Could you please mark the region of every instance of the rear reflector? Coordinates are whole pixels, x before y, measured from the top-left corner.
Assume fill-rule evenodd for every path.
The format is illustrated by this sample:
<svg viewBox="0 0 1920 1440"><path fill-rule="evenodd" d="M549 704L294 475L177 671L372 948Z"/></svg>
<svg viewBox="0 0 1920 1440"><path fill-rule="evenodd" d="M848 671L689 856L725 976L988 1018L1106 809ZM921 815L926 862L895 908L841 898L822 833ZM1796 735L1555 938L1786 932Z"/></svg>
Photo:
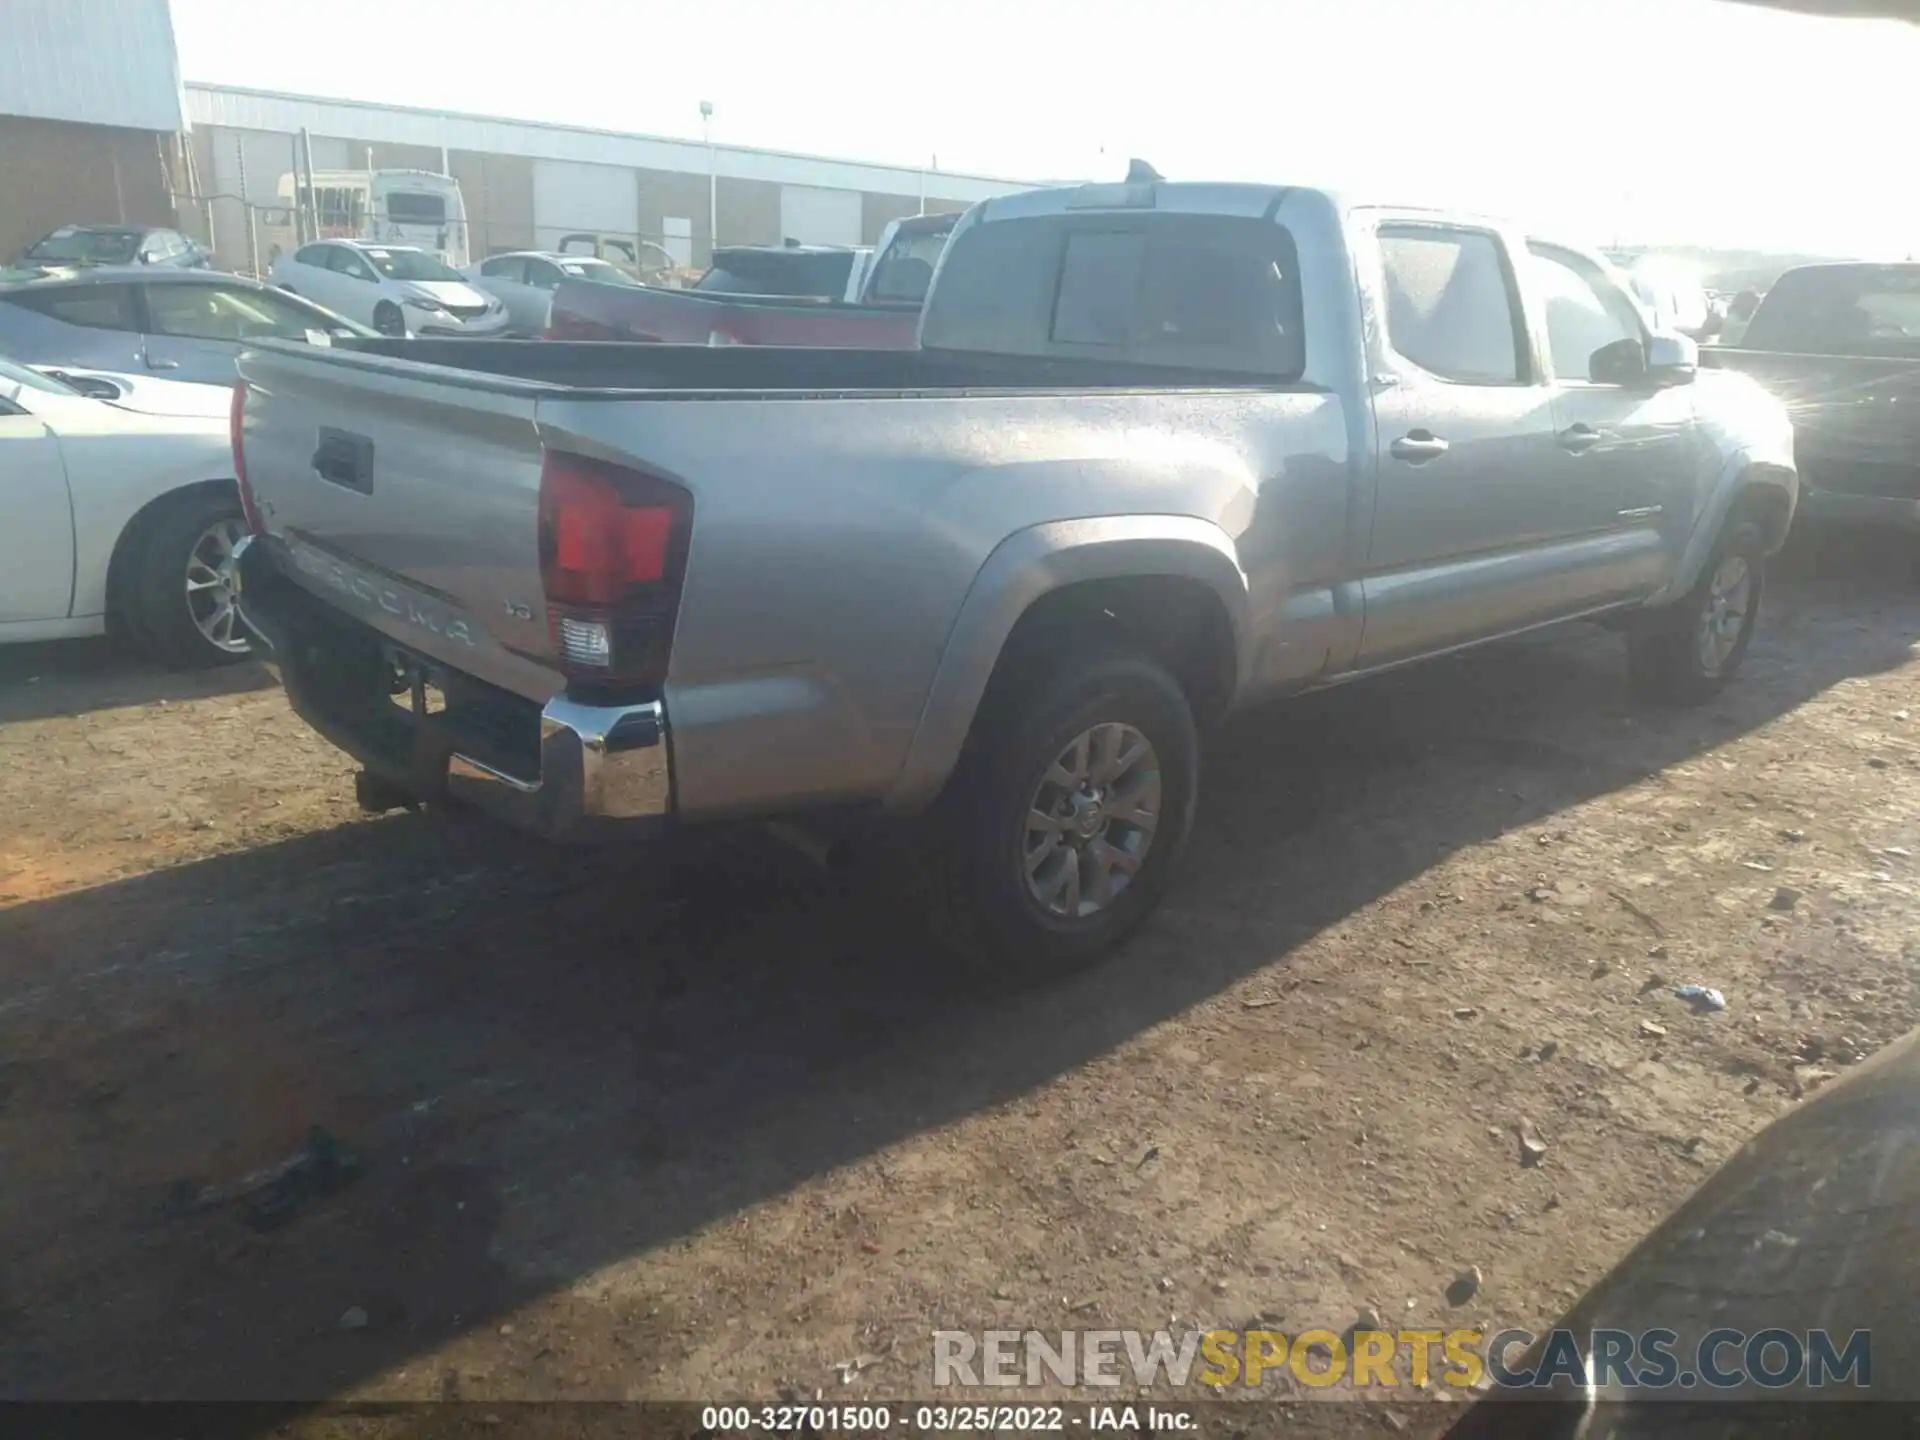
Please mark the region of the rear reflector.
<svg viewBox="0 0 1920 1440"><path fill-rule="evenodd" d="M681 589L692 518L692 497L680 486L646 472L564 452L548 450L543 457L539 499L539 555L551 637L564 670L583 679L658 684L664 681Z"/></svg>

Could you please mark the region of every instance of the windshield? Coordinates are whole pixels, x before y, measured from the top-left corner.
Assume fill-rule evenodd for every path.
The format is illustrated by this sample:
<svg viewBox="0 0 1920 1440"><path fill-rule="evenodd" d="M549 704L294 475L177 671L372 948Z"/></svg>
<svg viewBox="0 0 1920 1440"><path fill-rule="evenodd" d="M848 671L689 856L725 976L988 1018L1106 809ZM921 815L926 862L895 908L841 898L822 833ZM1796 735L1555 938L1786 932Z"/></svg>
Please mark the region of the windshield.
<svg viewBox="0 0 1920 1440"><path fill-rule="evenodd" d="M569 277L584 279L600 283L639 288L640 282L618 267L603 260L566 260L559 263L563 273Z"/></svg>
<svg viewBox="0 0 1920 1440"><path fill-rule="evenodd" d="M382 276L403 281L428 282L462 281L464 277L439 259L422 251L399 249L369 249L363 252L369 261Z"/></svg>
<svg viewBox="0 0 1920 1440"><path fill-rule="evenodd" d="M386 218L394 224L442 224L446 218L445 197L439 194L397 191L386 196Z"/></svg>
<svg viewBox="0 0 1920 1440"><path fill-rule="evenodd" d="M65 227L50 234L25 251L25 259L76 264L131 264L137 255L140 232L133 230L103 230Z"/></svg>
<svg viewBox="0 0 1920 1440"><path fill-rule="evenodd" d="M714 265L692 286L696 291L830 300L839 299L845 292L855 255L853 251L807 251L785 248L754 249L746 248L717 250Z"/></svg>

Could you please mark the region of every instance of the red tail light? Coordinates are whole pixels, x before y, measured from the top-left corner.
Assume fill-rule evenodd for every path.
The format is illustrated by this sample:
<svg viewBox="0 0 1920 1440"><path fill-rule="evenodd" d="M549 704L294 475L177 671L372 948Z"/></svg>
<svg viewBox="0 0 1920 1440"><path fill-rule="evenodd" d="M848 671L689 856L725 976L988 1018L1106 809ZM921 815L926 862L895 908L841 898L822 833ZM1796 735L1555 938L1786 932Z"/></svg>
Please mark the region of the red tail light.
<svg viewBox="0 0 1920 1440"><path fill-rule="evenodd" d="M682 487L648 473L564 452L547 451L543 458L539 497L539 553L549 629L563 668L570 677L585 681L656 686L664 682L684 574L692 517L692 498Z"/></svg>
<svg viewBox="0 0 1920 1440"><path fill-rule="evenodd" d="M244 410L247 387L246 381L237 381L233 389L230 405L230 437L233 464L241 506L248 529L255 535L265 534L265 527L247 475L243 445Z"/></svg>

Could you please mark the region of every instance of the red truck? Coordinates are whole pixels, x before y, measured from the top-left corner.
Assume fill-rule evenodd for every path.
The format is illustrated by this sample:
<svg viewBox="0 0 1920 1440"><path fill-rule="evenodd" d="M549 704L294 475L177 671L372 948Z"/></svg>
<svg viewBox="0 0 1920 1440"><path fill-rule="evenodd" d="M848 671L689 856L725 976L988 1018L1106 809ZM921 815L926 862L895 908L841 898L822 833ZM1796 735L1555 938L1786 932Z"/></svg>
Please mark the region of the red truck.
<svg viewBox="0 0 1920 1440"><path fill-rule="evenodd" d="M912 348L932 272L958 215L932 215L894 221L871 256L854 249L797 246L721 248L715 251L714 264L691 289L620 286L569 278L555 292L546 339L807 347Z"/></svg>

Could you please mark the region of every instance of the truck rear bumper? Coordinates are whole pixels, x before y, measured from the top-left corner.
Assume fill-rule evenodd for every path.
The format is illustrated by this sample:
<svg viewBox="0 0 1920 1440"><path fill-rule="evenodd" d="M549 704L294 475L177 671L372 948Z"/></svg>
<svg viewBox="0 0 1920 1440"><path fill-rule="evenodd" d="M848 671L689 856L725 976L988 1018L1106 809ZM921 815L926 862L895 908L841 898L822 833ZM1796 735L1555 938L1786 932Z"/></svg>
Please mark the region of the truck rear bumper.
<svg viewBox="0 0 1920 1440"><path fill-rule="evenodd" d="M562 695L541 705L414 656L367 626L318 600L281 573L270 542L247 539L237 548L240 606L246 623L271 651L262 657L282 682L294 711L327 740L358 760L370 773L416 799L459 799L512 825L554 839L594 842L644 838L662 829L673 811L668 721L661 701L609 706L583 704Z"/></svg>

